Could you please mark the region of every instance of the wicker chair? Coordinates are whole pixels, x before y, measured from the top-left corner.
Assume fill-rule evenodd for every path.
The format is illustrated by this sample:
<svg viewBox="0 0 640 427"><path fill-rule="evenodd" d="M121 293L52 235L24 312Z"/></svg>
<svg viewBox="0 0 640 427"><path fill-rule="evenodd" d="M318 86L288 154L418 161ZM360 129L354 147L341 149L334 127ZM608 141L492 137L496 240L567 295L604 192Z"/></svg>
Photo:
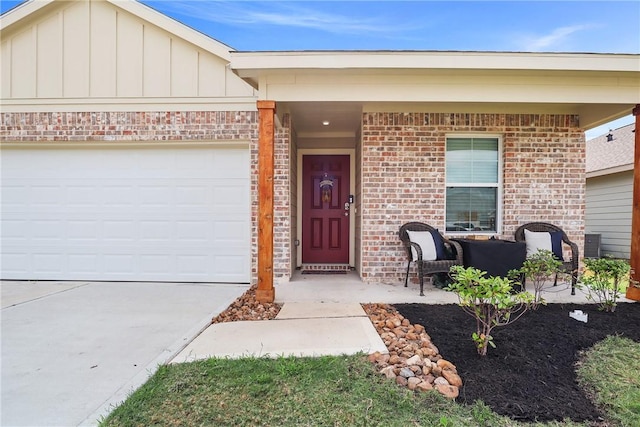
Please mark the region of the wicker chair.
<svg viewBox="0 0 640 427"><path fill-rule="evenodd" d="M562 232L562 242L570 247L571 251L571 259L563 262L562 269L567 273L571 275L571 295L575 295L575 290L578 274L579 250L577 244L569 240L567 234L559 227L552 224L541 222L532 222L520 226L515 232L515 240L521 242L525 242L525 229L534 232ZM557 284L558 276L557 273L554 282L555 287Z"/></svg>
<svg viewBox="0 0 640 427"><path fill-rule="evenodd" d="M420 286L420 296L424 296L423 288L424 286L424 275L431 275L437 273L448 273L451 267L455 265L463 265L462 249L459 243L443 238L446 250L455 254L455 259L427 261L422 261L422 251L419 245L410 241L407 231L426 231L430 232L437 229L426 224L418 222L411 222L405 224L400 227L399 235L407 254L408 262L405 279L405 287L408 287L408 279L411 262L416 262L418 267L418 274ZM418 256L417 259L413 259L412 247L414 247Z"/></svg>

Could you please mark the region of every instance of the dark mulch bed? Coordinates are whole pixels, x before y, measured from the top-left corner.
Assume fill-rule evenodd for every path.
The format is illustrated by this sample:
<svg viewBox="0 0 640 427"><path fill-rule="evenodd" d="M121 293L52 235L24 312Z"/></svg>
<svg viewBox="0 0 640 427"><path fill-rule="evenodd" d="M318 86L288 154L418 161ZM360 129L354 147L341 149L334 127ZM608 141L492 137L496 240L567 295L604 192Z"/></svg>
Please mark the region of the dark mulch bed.
<svg viewBox="0 0 640 427"><path fill-rule="evenodd" d="M399 304L394 307L413 324L417 323L423 325L444 358L455 364L464 383L457 401L470 404L481 399L497 413L522 421L544 421L570 419L579 422L600 420L602 415L577 383L575 367L581 352L609 335L621 335L640 342L640 304L620 303L614 313L599 312L596 305L550 304L529 312L512 324L494 329L493 337L497 348L490 348L487 357L479 357L470 336L475 330L475 320L456 305ZM569 317L569 312L577 309L588 313L588 323L582 323ZM607 375L605 366L602 375Z"/></svg>

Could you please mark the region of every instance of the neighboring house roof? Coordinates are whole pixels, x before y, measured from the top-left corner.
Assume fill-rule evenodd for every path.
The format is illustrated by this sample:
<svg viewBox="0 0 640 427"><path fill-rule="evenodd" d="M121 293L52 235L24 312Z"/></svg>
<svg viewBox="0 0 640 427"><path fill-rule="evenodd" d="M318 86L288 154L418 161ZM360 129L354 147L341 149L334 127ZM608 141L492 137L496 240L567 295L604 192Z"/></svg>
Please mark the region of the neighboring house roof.
<svg viewBox="0 0 640 427"><path fill-rule="evenodd" d="M606 134L587 141L586 146L586 166L587 178L625 171L633 170L634 162L634 154L635 140L634 123L611 131Z"/></svg>

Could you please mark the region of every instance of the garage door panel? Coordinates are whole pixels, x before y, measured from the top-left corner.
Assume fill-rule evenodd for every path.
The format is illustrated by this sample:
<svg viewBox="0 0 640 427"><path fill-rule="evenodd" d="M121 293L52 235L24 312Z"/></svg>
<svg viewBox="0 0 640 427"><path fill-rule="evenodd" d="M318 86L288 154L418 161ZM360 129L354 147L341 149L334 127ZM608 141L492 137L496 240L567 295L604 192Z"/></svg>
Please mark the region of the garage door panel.
<svg viewBox="0 0 640 427"><path fill-rule="evenodd" d="M210 240L212 236L208 221L203 221L194 220L190 221L178 221L176 224L176 229L177 239L184 242L200 242L204 243Z"/></svg>
<svg viewBox="0 0 640 427"><path fill-rule="evenodd" d="M102 187L101 195L104 208L108 209L112 208L116 210L120 210L124 208L128 208L131 209L135 207L136 203L136 196L135 189L128 184L123 184L121 185L110 185Z"/></svg>
<svg viewBox="0 0 640 427"><path fill-rule="evenodd" d="M70 253L67 258L68 262L68 270L70 274L76 277L81 277L84 275L103 271L100 267L100 260L99 256L95 254L77 253Z"/></svg>
<svg viewBox="0 0 640 427"><path fill-rule="evenodd" d="M54 243L63 241L65 236L62 232L64 225L62 221L56 220L32 220L29 225L28 230L24 230L24 235L31 237L31 241L35 243Z"/></svg>
<svg viewBox="0 0 640 427"><path fill-rule="evenodd" d="M174 197L175 197L175 206L178 208L196 208L205 209L207 205L211 203L211 201L207 199L208 187L202 185L198 186L194 185L184 185L176 189Z"/></svg>
<svg viewBox="0 0 640 427"><path fill-rule="evenodd" d="M12 219L3 217L0 223L0 230L2 230L2 238L3 242L10 243L20 243L30 230L29 223L23 219Z"/></svg>
<svg viewBox="0 0 640 427"><path fill-rule="evenodd" d="M229 183L225 185L222 183L218 183L218 185L213 188L213 200L215 200L218 210L239 210L243 207L243 202L249 195L248 188L242 183Z"/></svg>
<svg viewBox="0 0 640 427"><path fill-rule="evenodd" d="M37 208L58 207L62 202L60 196L64 188L59 185L39 185L35 184L26 190L31 193L32 202L32 206Z"/></svg>
<svg viewBox="0 0 640 427"><path fill-rule="evenodd" d="M234 220L223 220L214 224L214 232L216 241L226 245L242 245L249 237L248 233L242 221Z"/></svg>
<svg viewBox="0 0 640 427"><path fill-rule="evenodd" d="M140 263L139 267L142 274L162 274L167 275L173 273L175 268L174 269L175 258L166 254L147 254L139 256Z"/></svg>
<svg viewBox="0 0 640 427"><path fill-rule="evenodd" d="M13 277L20 277L28 274L31 266L30 259L30 255L28 255L23 252L15 252L3 249L2 258L2 271L8 278Z"/></svg>
<svg viewBox="0 0 640 427"><path fill-rule="evenodd" d="M57 149L25 149L3 150L2 163L3 198L2 203L2 277L8 279L207 281L249 282L250 276L250 209L249 154L247 149L189 148L86 149L61 147Z"/></svg>
<svg viewBox="0 0 640 427"><path fill-rule="evenodd" d="M94 186L84 185L70 185L66 187L66 195L65 199L68 206L74 209L85 208L92 208L100 205L100 195Z"/></svg>
<svg viewBox="0 0 640 427"><path fill-rule="evenodd" d="M58 226L61 230L61 235L66 229L66 240L72 242L91 242L98 240L102 237L102 229L100 221L88 219L79 219L73 220L66 221L66 224Z"/></svg>
<svg viewBox="0 0 640 427"><path fill-rule="evenodd" d="M36 274L41 274L45 275L58 274L62 273L65 269L66 263L64 255L51 251L44 251L40 252L35 252L32 256L32 262L33 268Z"/></svg>
<svg viewBox="0 0 640 427"><path fill-rule="evenodd" d="M127 277L134 275L136 271L135 268L136 262L134 254L120 253L107 253L102 256L102 260L105 277L110 278L119 277L121 280L123 273Z"/></svg>
<svg viewBox="0 0 640 427"><path fill-rule="evenodd" d="M139 187L139 194L138 192L140 206L150 209L154 209L166 207L170 205L170 200L166 197L167 189L165 185L151 184L144 184Z"/></svg>
<svg viewBox="0 0 640 427"><path fill-rule="evenodd" d="M138 233L139 229L136 225L136 222L132 220L123 219L121 220L103 220L100 229L103 233L102 239L107 245L114 244L120 244L124 242L132 242L137 241L139 237ZM96 232L96 238L98 235Z"/></svg>
<svg viewBox="0 0 640 427"><path fill-rule="evenodd" d="M206 275L209 267L209 257L204 255L181 255L176 256L176 266L178 273L187 277L197 277L201 275Z"/></svg>
<svg viewBox="0 0 640 427"><path fill-rule="evenodd" d="M3 184L0 188L2 200L3 208L3 212L18 209L23 205L20 202L22 196L26 190L24 186L18 185L6 185L3 179ZM7 172L3 167L3 175Z"/></svg>
<svg viewBox="0 0 640 427"><path fill-rule="evenodd" d="M213 155L213 164L217 174L216 178L239 179L244 179L245 171L237 167L238 164L249 164L249 152L236 151L235 153L231 153L227 156L216 154Z"/></svg>
<svg viewBox="0 0 640 427"><path fill-rule="evenodd" d="M232 275L245 268L244 260L240 257L236 256L219 256L214 258L215 268L222 274Z"/></svg>
<svg viewBox="0 0 640 427"><path fill-rule="evenodd" d="M138 229L140 233L139 239L141 242L152 243L157 243L161 241L171 242L175 239L171 221L159 220L146 220L141 222Z"/></svg>

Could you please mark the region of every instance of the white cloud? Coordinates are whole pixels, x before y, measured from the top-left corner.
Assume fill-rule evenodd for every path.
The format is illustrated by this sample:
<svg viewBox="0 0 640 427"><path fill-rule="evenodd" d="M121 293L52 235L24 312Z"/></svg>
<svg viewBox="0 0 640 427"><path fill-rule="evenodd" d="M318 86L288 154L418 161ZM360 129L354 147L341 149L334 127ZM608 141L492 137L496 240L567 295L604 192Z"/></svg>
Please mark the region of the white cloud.
<svg viewBox="0 0 640 427"><path fill-rule="evenodd" d="M398 25L386 25L384 20L371 17L363 18L323 12L291 2L272 2L266 1L256 2L234 1L204 1L185 0L181 1L151 1L145 2L153 7L157 6L165 11L169 11L175 14L222 24L243 26L250 25L270 25L314 29L337 34L392 33L399 31ZM401 30L407 31L406 24Z"/></svg>
<svg viewBox="0 0 640 427"><path fill-rule="evenodd" d="M522 49L531 52L547 50L547 51L556 50L561 46L565 45L570 38L578 32L593 28L593 25L574 25L557 28L545 35L529 36L525 36L521 42Z"/></svg>

